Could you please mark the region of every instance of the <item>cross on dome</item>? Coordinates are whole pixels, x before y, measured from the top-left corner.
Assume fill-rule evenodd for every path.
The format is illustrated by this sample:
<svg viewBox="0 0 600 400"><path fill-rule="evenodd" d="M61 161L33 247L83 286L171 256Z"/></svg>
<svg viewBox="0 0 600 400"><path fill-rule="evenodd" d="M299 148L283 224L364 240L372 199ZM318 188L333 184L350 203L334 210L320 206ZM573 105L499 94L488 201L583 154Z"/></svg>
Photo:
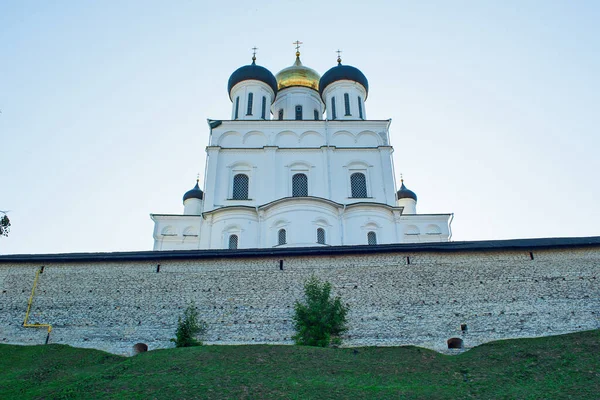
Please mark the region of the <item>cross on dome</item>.
<svg viewBox="0 0 600 400"><path fill-rule="evenodd" d="M304 43L298 40L292 43L296 45L295 47L296 49L296 56L299 57L300 55L299 48L300 50L300 45Z"/></svg>
<svg viewBox="0 0 600 400"><path fill-rule="evenodd" d="M252 58L253 64L256 60L256 50L257 50L259 49L255 46L251 49L253 50L253 54Z"/></svg>
<svg viewBox="0 0 600 400"><path fill-rule="evenodd" d="M342 51L338 49L336 52L337 52L338 56L337 60L338 64L341 64L341 55Z"/></svg>

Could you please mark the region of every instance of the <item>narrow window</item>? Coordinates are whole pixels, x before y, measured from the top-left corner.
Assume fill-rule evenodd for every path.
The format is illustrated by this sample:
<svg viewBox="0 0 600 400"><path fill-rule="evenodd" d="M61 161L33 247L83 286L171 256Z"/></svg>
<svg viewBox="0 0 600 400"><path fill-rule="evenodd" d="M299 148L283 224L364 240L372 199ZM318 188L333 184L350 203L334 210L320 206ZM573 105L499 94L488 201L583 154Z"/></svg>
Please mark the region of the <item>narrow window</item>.
<svg viewBox="0 0 600 400"><path fill-rule="evenodd" d="M347 93L344 94L345 113L346 116L351 116L350 109L350 105L349 94Z"/></svg>
<svg viewBox="0 0 600 400"><path fill-rule="evenodd" d="M302 173L298 173L293 175L292 180L292 197L303 197L308 196L308 180L307 175Z"/></svg>
<svg viewBox="0 0 600 400"><path fill-rule="evenodd" d="M358 105L359 117L360 119L364 119L363 115L362 100L360 96L358 96Z"/></svg>
<svg viewBox="0 0 600 400"><path fill-rule="evenodd" d="M295 108L295 120L302 120L302 107L301 105L297 105Z"/></svg>
<svg viewBox="0 0 600 400"><path fill-rule="evenodd" d="M326 243L325 238L325 230L322 228L318 228L317 231L317 243L321 244L325 244Z"/></svg>
<svg viewBox="0 0 600 400"><path fill-rule="evenodd" d="M377 243L377 237L375 232L371 231L367 234L368 245L376 245Z"/></svg>
<svg viewBox="0 0 600 400"><path fill-rule="evenodd" d="M314 120L319 120L319 113L317 109L315 109L314 112Z"/></svg>
<svg viewBox="0 0 600 400"><path fill-rule="evenodd" d="M281 245L286 244L286 230L284 229L280 229L278 232L278 245Z"/></svg>
<svg viewBox="0 0 600 400"><path fill-rule="evenodd" d="M252 115L253 99L253 93L249 93L248 96L247 113L246 115Z"/></svg>
<svg viewBox="0 0 600 400"><path fill-rule="evenodd" d="M354 173L350 176L351 186L351 197L356 198L364 198L368 197L367 194L366 179L364 173Z"/></svg>
<svg viewBox="0 0 600 400"><path fill-rule="evenodd" d="M262 99L262 104L261 117L263 120L266 119L266 96L263 96Z"/></svg>
<svg viewBox="0 0 600 400"><path fill-rule="evenodd" d="M335 101L335 97L333 97L331 98L332 114L332 118L334 121L337 117L336 114Z"/></svg>
<svg viewBox="0 0 600 400"><path fill-rule="evenodd" d="M280 109L278 112L278 120L283 120L283 116L284 112L283 109Z"/></svg>
<svg viewBox="0 0 600 400"><path fill-rule="evenodd" d="M236 200L248 200L249 179L247 175L243 174L238 174L234 176L233 183L232 199Z"/></svg>
<svg viewBox="0 0 600 400"><path fill-rule="evenodd" d="M236 235L230 235L229 238L229 249L237 249L238 247L238 236Z"/></svg>
<svg viewBox="0 0 600 400"><path fill-rule="evenodd" d="M240 96L236 97L235 110L234 119L238 120L239 106L239 97Z"/></svg>

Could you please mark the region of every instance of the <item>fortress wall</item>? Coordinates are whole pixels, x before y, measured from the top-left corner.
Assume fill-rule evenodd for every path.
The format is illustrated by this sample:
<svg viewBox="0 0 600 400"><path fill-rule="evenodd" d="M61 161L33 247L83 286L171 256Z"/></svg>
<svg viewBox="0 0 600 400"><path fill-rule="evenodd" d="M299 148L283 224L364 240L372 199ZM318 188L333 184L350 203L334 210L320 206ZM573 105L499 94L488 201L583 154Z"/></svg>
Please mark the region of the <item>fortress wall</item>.
<svg viewBox="0 0 600 400"><path fill-rule="evenodd" d="M162 260L158 274L156 261L44 263L0 263L0 343L25 344L42 344L46 338L45 328L23 328L22 324L36 271L43 264L33 303L30 323L50 323L53 327L49 342L96 348L120 354L130 354L134 343L144 342L152 349L173 346L168 340L174 336L178 317L190 301L194 301L209 326L205 342L213 344L290 344L293 333L292 315L294 302L303 296L303 282L313 274L332 283L335 293L350 305L349 322L350 329L343 343L348 346L413 344L441 351L447 349L446 340L452 337L462 337L466 348L497 339L552 335L600 328L600 246L566 249L534 250L534 261L528 252L511 250L481 251L376 253L359 255L306 256ZM284 260L283 271L279 269L279 259ZM467 324L467 329L462 332L460 324Z"/></svg>

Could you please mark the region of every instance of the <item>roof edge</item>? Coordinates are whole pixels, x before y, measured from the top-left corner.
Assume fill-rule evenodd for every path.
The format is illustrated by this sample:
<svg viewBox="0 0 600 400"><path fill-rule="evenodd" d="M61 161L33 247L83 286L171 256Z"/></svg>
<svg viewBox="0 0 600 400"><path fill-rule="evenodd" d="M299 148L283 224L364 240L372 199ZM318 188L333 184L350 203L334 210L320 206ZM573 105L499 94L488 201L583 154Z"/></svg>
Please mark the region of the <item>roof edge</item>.
<svg viewBox="0 0 600 400"><path fill-rule="evenodd" d="M188 259L237 258L260 257L308 256L324 256L354 254L370 254L399 252L403 253L434 252L445 253L467 251L485 251L516 250L531 251L545 249L600 247L600 236L587 237L540 238L454 242L441 242L409 244L360 245L346 246L311 247L246 249L230 250L223 249L209 250L136 251L128 252L94 253L31 254L0 255L0 264L5 263L86 262L147 261L181 260Z"/></svg>

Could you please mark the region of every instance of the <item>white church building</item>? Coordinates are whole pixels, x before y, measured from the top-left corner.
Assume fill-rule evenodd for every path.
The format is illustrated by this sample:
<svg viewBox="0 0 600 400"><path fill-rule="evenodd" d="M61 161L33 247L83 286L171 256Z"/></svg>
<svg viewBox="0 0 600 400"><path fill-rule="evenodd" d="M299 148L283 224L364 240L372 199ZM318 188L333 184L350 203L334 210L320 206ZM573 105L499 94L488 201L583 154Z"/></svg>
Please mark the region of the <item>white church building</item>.
<svg viewBox="0 0 600 400"><path fill-rule="evenodd" d="M367 77L358 69L340 62L321 76L315 71L303 65L298 50L294 64L274 75L267 69L256 64L255 55L250 65L243 66L231 74L228 84L228 93L232 103L230 120L209 120L210 137L207 152L204 187L200 188L199 182L183 196L183 214L150 214L154 224L154 250L225 249L388 244L397 243L439 242L450 241L452 214L417 214L417 196L401 182L400 189L396 185L389 131L391 120L369 120L366 105L369 87Z"/></svg>

